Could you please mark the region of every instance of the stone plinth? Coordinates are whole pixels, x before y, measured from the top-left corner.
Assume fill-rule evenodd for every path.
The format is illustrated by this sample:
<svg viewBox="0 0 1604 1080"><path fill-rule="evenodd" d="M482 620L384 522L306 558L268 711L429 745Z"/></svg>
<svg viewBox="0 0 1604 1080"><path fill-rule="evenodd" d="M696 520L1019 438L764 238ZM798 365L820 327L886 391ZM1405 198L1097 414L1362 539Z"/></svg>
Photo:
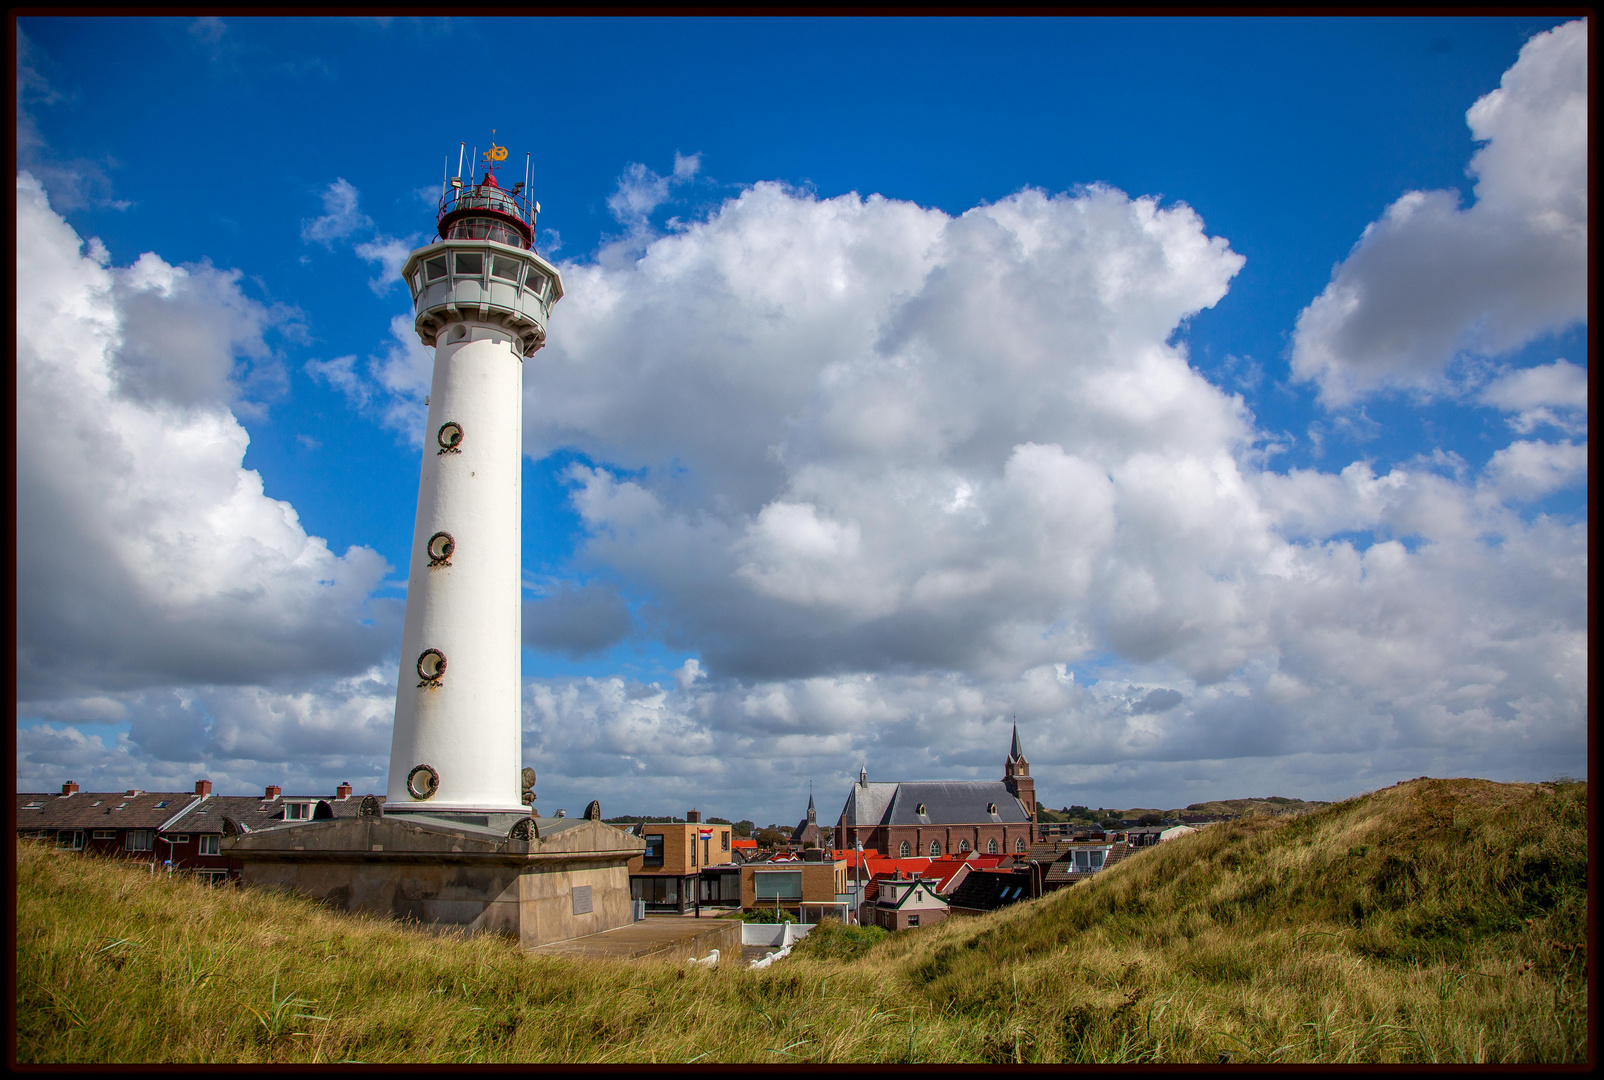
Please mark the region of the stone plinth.
<svg viewBox="0 0 1604 1080"><path fill-rule="evenodd" d="M456 815L458 821L414 813L288 824L263 831L234 830L222 840L223 853L242 863L241 880L245 886L284 889L321 900L343 910L374 912L436 928L495 933L517 938L524 949L616 929L634 921L626 863L644 849L644 842L597 820L528 818L511 815Z"/></svg>

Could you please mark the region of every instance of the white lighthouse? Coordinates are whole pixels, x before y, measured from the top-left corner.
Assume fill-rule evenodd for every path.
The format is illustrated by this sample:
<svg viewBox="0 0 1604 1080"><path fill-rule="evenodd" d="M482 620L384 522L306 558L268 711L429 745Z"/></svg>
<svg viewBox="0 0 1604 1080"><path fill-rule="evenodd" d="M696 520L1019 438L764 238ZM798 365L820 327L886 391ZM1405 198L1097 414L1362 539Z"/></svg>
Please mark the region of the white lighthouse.
<svg viewBox="0 0 1604 1080"><path fill-rule="evenodd" d="M385 812L452 813L527 812L534 775L522 767L520 738L522 364L544 344L550 307L563 295L559 271L533 251L536 204L520 184L506 190L494 177L495 162L506 159L506 149L492 146L478 184L459 175L443 183L436 242L412 252L402 270L415 302L415 327L424 344L435 348L413 538Z"/></svg>

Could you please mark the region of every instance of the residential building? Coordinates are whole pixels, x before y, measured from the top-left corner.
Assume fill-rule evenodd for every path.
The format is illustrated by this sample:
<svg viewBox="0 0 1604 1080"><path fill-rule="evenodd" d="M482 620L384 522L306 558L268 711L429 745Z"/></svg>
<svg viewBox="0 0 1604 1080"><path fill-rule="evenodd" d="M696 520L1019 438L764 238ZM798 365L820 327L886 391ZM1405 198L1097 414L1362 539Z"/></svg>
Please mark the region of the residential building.
<svg viewBox="0 0 1604 1080"><path fill-rule="evenodd" d="M848 864L845 859L831 858L831 853L820 849L807 849L801 859L747 863L740 867L741 904L744 909L771 908L793 912L803 922L816 921L819 917L828 916L847 921L853 902L849 892Z"/></svg>
<svg viewBox="0 0 1604 1080"><path fill-rule="evenodd" d="M646 842L646 851L628 861L628 869L632 899L644 902L648 911L675 911L682 914L690 910L707 894L711 903L723 905L735 902L734 898L726 895L727 874L712 874L704 880L703 871L708 867L733 867L732 826L725 824L703 824L700 812L692 808L683 823L646 822L640 825L638 835Z"/></svg>
<svg viewBox="0 0 1604 1080"><path fill-rule="evenodd" d="M873 924L895 931L934 925L948 916L948 902L939 895L934 882L923 878L906 879L899 876L880 882L877 896L872 905Z"/></svg>
<svg viewBox="0 0 1604 1080"><path fill-rule="evenodd" d="M208 781L198 781L195 792L148 792L130 788L122 793L82 792L76 782L63 783L60 793L19 793L17 797L17 832L20 837L31 837L53 841L58 850L122 857L149 864L154 870L166 857L158 837L210 792Z"/></svg>
<svg viewBox="0 0 1604 1080"><path fill-rule="evenodd" d="M1033 885L1031 871L1028 867L1020 869L974 870L967 874L960 885L947 897L950 912L955 915L983 914L1033 897L1038 891Z"/></svg>
<svg viewBox="0 0 1604 1080"><path fill-rule="evenodd" d="M1127 842L1130 848L1147 847L1198 831L1195 827L1184 825L1162 825L1158 826L1135 827L1127 830Z"/></svg>
<svg viewBox="0 0 1604 1080"><path fill-rule="evenodd" d="M362 797L353 797L351 784L341 784L334 796L283 796L280 785L266 785L263 796L216 796L210 780L199 780L193 793L144 792L131 789L122 795L80 792L74 781L64 784L60 795L23 794L18 796L18 834L54 838L59 849L121 856L149 862L153 869L190 872L219 882L239 877L240 865L223 854L221 844L227 818L242 832L259 831L287 821L316 820L355 816Z"/></svg>
<svg viewBox="0 0 1604 1080"><path fill-rule="evenodd" d="M1056 839L1044 841L1032 846L1023 858L1026 864L1035 868L1042 891L1051 891L1072 885L1123 860L1130 850L1126 830L1077 836L1072 839Z"/></svg>
<svg viewBox="0 0 1604 1080"><path fill-rule="evenodd" d="M1002 781L925 781L869 782L865 764L849 793L835 829L836 844L844 848L861 846L887 857L961 857L971 852L994 855L1024 853L1034 838L1036 806L1033 780L1015 727Z"/></svg>

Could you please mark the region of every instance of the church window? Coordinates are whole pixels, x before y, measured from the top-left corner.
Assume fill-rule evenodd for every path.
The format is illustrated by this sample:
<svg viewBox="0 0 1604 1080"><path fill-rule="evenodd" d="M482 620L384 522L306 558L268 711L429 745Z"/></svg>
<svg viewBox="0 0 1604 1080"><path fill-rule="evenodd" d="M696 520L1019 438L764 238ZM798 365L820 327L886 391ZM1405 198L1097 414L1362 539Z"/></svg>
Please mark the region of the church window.
<svg viewBox="0 0 1604 1080"><path fill-rule="evenodd" d="M899 857L904 858L910 857L911 849L910 845L907 841L903 841L899 846Z"/></svg>
<svg viewBox="0 0 1604 1080"><path fill-rule="evenodd" d="M964 853L970 851L970 845L968 840L960 840L958 847L959 853Z"/></svg>
<svg viewBox="0 0 1604 1080"><path fill-rule="evenodd" d="M997 839L993 838L988 840L988 854L998 854L998 844Z"/></svg>
<svg viewBox="0 0 1604 1080"><path fill-rule="evenodd" d="M935 858L940 857L942 850L941 842L938 840L931 841L929 849L930 857Z"/></svg>
<svg viewBox="0 0 1604 1080"><path fill-rule="evenodd" d="M1016 853L1022 853L1026 851L1026 842L1022 837L1015 840L1015 847L1014 849Z"/></svg>

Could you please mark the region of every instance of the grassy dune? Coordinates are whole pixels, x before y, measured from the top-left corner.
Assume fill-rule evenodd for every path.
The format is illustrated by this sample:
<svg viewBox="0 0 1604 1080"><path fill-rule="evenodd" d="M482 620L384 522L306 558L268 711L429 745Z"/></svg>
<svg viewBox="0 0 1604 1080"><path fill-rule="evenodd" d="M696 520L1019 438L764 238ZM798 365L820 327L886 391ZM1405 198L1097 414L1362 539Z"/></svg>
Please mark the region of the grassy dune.
<svg viewBox="0 0 1604 1080"><path fill-rule="evenodd" d="M1586 1060L1586 785L1418 780L1304 815L1244 819L1143 851L1084 884L995 914L886 937L825 926L770 970L528 959L499 938L445 939L379 920L336 914L300 898L222 890L22 844L18 857L18 1056L23 1062L286 1061L925 1061L1406 1061L1573 1062Z"/></svg>

